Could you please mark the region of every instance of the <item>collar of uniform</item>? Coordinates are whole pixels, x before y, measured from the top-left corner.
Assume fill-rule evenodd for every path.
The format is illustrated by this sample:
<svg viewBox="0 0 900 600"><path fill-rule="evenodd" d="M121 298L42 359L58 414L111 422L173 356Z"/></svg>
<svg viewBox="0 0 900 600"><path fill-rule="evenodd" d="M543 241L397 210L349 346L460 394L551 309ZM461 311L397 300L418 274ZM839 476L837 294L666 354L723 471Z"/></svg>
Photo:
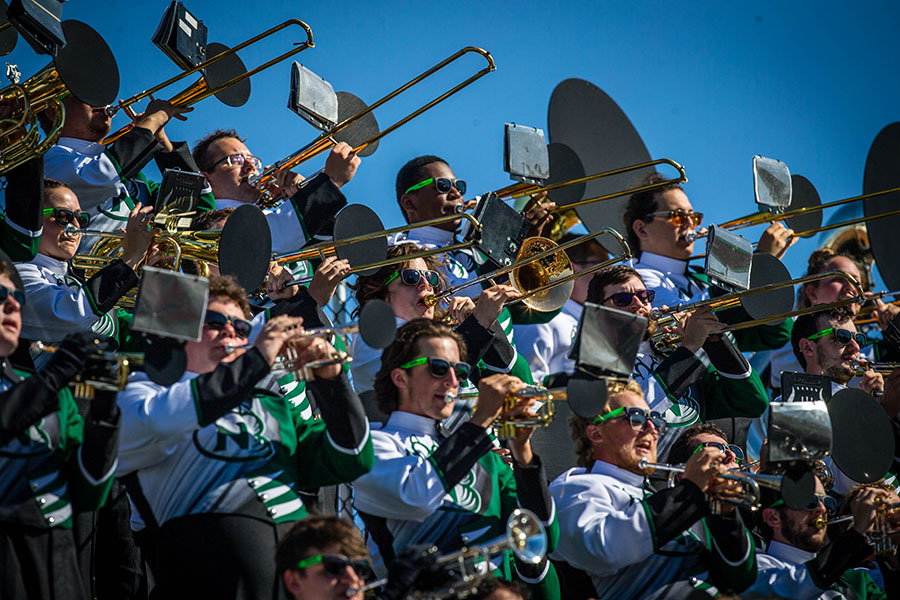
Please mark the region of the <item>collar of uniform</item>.
<svg viewBox="0 0 900 600"><path fill-rule="evenodd" d="M424 245L445 246L451 244L454 240L455 232L448 231L431 226L427 226L414 229L408 233L404 241L417 243L419 245Z"/></svg>
<svg viewBox="0 0 900 600"><path fill-rule="evenodd" d="M387 422L385 427L397 431L405 431L411 433L432 435L436 435L436 421L432 418L403 411L396 410L392 412Z"/></svg>
<svg viewBox="0 0 900 600"><path fill-rule="evenodd" d="M106 150L106 146L102 144L81 139L68 137L60 137L56 144L84 155L97 156L101 154Z"/></svg>
<svg viewBox="0 0 900 600"><path fill-rule="evenodd" d="M643 485L644 476L626 470L607 462L599 460L595 460L590 472L593 474L604 475L608 476L639 488Z"/></svg>
<svg viewBox="0 0 900 600"><path fill-rule="evenodd" d="M226 199L216 198L215 201L216 205L216 209L222 209L232 207L236 208L242 206L249 204L249 203L231 199Z"/></svg>
<svg viewBox="0 0 900 600"><path fill-rule="evenodd" d="M562 308L562 312L578 320L579 320L581 315L583 311L583 305L575 301L570 298L564 305Z"/></svg>
<svg viewBox="0 0 900 600"><path fill-rule="evenodd" d="M64 277L67 275L69 265L67 261L62 261L44 254L39 253L35 257L31 262L31 263L41 268L49 270L60 277Z"/></svg>
<svg viewBox="0 0 900 600"><path fill-rule="evenodd" d="M803 564L815 558L816 554L793 546L775 541L771 541L766 551L766 554L784 561L795 564Z"/></svg>
<svg viewBox="0 0 900 600"><path fill-rule="evenodd" d="M687 271L688 262L660 255L651 252L643 251L639 260L635 265L635 268L650 268L661 271L664 273L671 273L681 275L685 275Z"/></svg>

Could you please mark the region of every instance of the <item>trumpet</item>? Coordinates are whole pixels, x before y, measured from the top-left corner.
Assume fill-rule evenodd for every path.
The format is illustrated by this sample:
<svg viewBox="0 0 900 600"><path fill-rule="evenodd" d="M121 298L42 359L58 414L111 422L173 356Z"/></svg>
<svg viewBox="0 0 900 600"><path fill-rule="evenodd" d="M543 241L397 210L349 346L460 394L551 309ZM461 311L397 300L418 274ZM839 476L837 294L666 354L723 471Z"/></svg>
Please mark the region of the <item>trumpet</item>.
<svg viewBox="0 0 900 600"><path fill-rule="evenodd" d="M511 439L516 436L517 428L546 428L552 423L555 417L555 402L568 400L567 388L556 388L550 389L536 385L530 385L518 391L510 393L504 398L504 413L512 409L525 400L534 399L541 403L537 408L534 415L522 415L514 417L507 417L503 414L491 424L498 439ZM478 392L464 392L457 394L447 394L445 401L449 403L459 400L469 400L478 398Z"/></svg>
<svg viewBox="0 0 900 600"><path fill-rule="evenodd" d="M129 376L134 370L142 370L145 364L145 357L144 353L117 352L100 350L100 340L94 340L99 348L89 355L88 362L84 369L76 376L71 385L75 396L81 398L93 398L95 390L114 391L122 391L127 384ZM31 346L32 350L41 352L54 353L60 349L56 346L48 345L36 340Z"/></svg>
<svg viewBox="0 0 900 600"><path fill-rule="evenodd" d="M337 144L334 136L402 93L469 53L479 54L486 62L486 66L460 83L368 139L355 145L352 152L357 153L371 145L487 74L497 69L489 51L473 46L467 46L365 108L322 132L316 139L296 152L266 168L263 172L249 177L248 181L251 185L260 189L259 205L264 208L276 207L280 200L272 193L270 188L278 171L292 168L328 150Z"/></svg>
<svg viewBox="0 0 900 600"><path fill-rule="evenodd" d="M850 367L856 376L861 376L868 371L873 371L876 373L888 374L900 367L900 362L880 362L870 361L860 358L862 359L852 359L850 362Z"/></svg>
<svg viewBox="0 0 900 600"><path fill-rule="evenodd" d="M782 490L783 476L768 475L736 470L730 472L717 474L716 478L738 482L741 486L741 491L734 497L710 497L712 503L722 502L744 507L752 511L758 510L761 506L760 501L761 493L760 486L778 490ZM641 459L638 464L639 469L654 469L669 472L668 483L669 487L674 486L676 476L686 470L684 466L648 462L646 459ZM715 503L712 508L717 512Z"/></svg>
<svg viewBox="0 0 900 600"><path fill-rule="evenodd" d="M252 76L307 49L315 46L311 28L304 22L298 19L290 19L263 32L232 48L219 44L209 44L207 51L211 56L193 67L178 74L161 83L106 108L107 115L114 116L120 109L133 118L137 115L130 106L146 98L152 98L155 93L195 73L203 72L196 82L171 99L172 104L189 106L213 95L217 95L229 88L248 79ZM306 40L296 44L296 47L248 71L237 56L237 52L290 26L298 26L305 32ZM113 143L132 128L132 123L105 137L101 143L105 145ZM239 106L245 103L249 93L249 84L239 97L231 98L221 98L224 103L234 106ZM216 65L218 61L231 61ZM237 75L230 75L239 71Z"/></svg>
<svg viewBox="0 0 900 600"><path fill-rule="evenodd" d="M891 503L884 501L876 507L876 511L873 530L865 533L868 543L872 545L876 556L880 555L895 554L897 547L892 537L900 533L900 527L894 527L891 522L891 517L900 511L900 502ZM842 523L855 521L853 514L849 514L831 519L817 518L814 525L819 529L824 529L832 525Z"/></svg>
<svg viewBox="0 0 900 600"><path fill-rule="evenodd" d="M534 565L540 564L546 555L548 548L548 541L545 527L534 513L526 509L518 508L512 512L507 520L505 534L478 546L466 547L438 558L435 564L449 568L455 565L460 578L444 590L416 592L413 597L424 600L439 600L455 598L464 598L474 593L482 580L492 576L491 569L474 571L473 567L478 564L489 565L492 557L510 549L517 559L527 564ZM359 588L347 590L346 597L351 598L359 593L382 587L389 581L385 578Z"/></svg>

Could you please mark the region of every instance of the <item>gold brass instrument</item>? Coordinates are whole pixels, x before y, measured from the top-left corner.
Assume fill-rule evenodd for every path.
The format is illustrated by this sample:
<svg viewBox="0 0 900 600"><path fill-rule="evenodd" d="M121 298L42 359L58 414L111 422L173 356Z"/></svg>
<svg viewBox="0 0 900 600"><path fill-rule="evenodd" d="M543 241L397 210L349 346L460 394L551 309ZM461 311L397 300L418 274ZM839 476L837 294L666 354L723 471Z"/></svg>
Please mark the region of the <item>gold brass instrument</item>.
<svg viewBox="0 0 900 600"><path fill-rule="evenodd" d="M567 388L548 389L538 385L530 385L514 393L507 394L504 400L504 407L500 417L493 422L492 426L496 436L500 439L511 439L515 437L517 428L546 428L552 423L555 417L555 402L567 401ZM536 399L540 404L536 409L534 415L523 415L507 418L504 413L514 408L521 402L530 399ZM459 394L448 394L446 399L448 403L457 400L476 400L476 406L479 393L475 392L463 392Z"/></svg>
<svg viewBox="0 0 900 600"><path fill-rule="evenodd" d="M87 368L78 374L71 384L74 394L81 398L93 398L95 390L118 391L123 390L127 384L130 373L135 370L143 368L145 356L143 353L138 353L103 351L99 349L89 355ZM42 352L53 353L58 352L58 347L44 344L37 340L31 346L33 350Z"/></svg>
<svg viewBox="0 0 900 600"><path fill-rule="evenodd" d="M353 148L354 153L359 152L443 101L482 77L496 69L494 61L489 52L478 47L468 46L460 50L367 107L323 132L314 140L296 152L266 168L262 173L250 176L247 180L251 185L260 189L259 207L267 208L277 205L279 199L271 193L270 186L275 180L278 170L291 169L312 158L328 150L337 144L333 136L394 98L470 52L480 55L488 63L484 68L408 115L382 130L377 134Z"/></svg>
<svg viewBox="0 0 900 600"><path fill-rule="evenodd" d="M854 359L850 361L850 367L856 376L862 376L865 372L870 371L877 373L888 374L897 369L900 368L900 362L881 362L869 361L865 359Z"/></svg>
<svg viewBox="0 0 900 600"><path fill-rule="evenodd" d="M855 303L862 303L865 299L865 295L859 283L848 273L841 271L829 271L788 281L779 282L687 304L681 304L665 309L653 308L650 317L656 324L657 332L651 336L651 344L659 351L665 352L679 346L682 340L681 334L662 331L662 328L676 323L675 313L691 312L705 306L710 306L716 311L739 307L741 298L755 294L802 284L812 281L840 277L848 281L856 292L856 296L826 304L803 308L761 319L756 319L728 326L721 331L735 331L768 323L782 321L789 318Z"/></svg>
<svg viewBox="0 0 900 600"><path fill-rule="evenodd" d="M514 263L465 282L439 293L425 296L424 303L429 306L435 306L440 300L454 295L461 290L504 274L509 273L511 284L523 295L512 302L523 301L528 307L538 311L551 311L561 307L571 296L571 283L574 279L591 273L614 264L629 260L632 256L628 243L618 232L610 228L603 228L598 231L592 232L560 245L547 238L533 237L525 240ZM569 261L564 252L568 248L594 238L604 233L611 235L620 244L623 254L576 273L572 272ZM550 290L562 285L567 286L561 294L549 295Z"/></svg>
<svg viewBox="0 0 900 600"><path fill-rule="evenodd" d="M465 546L459 550L440 557L436 560L436 565L448 568L455 565L455 571L459 573L459 580L442 590L413 592L409 597L421 600L437 600L465 598L474 593L483 579L493 577L490 561L492 557L509 550L522 562L532 565L540 564L546 555L548 547L548 542L545 527L534 513L526 509L518 508L512 512L507 520L505 534L478 546ZM345 596L349 598L363 592L378 588L386 584L388 580L384 578L356 589L348 589ZM489 568L475 570L478 564Z"/></svg>
<svg viewBox="0 0 900 600"><path fill-rule="evenodd" d="M290 26L300 27L305 33L307 40L295 44L296 47L250 70L240 74L223 83L210 88L203 76L170 100L175 105L190 106L254 75L307 49L315 46L311 28L304 22L298 19L289 19L235 46L208 58L195 66L176 75L161 83L107 108L106 112L111 117L122 108L132 119L137 115L130 106L146 98L153 99L153 95L163 89L193 74L201 71L228 56L235 55L239 51ZM132 128L132 123L105 137L101 143L107 145L117 140Z"/></svg>
<svg viewBox="0 0 900 600"><path fill-rule="evenodd" d="M272 367L272 371L278 378L293 372L295 381L308 381L314 379L313 370L334 364L347 365L351 363L353 359L347 350L350 346L347 336L359 333L359 327L356 323L352 325L312 328L303 331L300 337L328 337L339 336L343 341L343 348L336 348L334 353L327 358L303 363L299 362L299 351L297 345L290 340L286 342Z"/></svg>
<svg viewBox="0 0 900 600"><path fill-rule="evenodd" d="M734 497L710 497L712 503L721 502L742 506L756 512L761 507L760 500L760 486L780 490L783 480L782 476L761 474L738 470L733 470L728 472L717 474L716 478L737 482L742 485L740 493ZM668 483L669 487L674 486L676 476L685 471L685 467L681 465L671 465L651 462L641 458L638 464L639 469L654 469L669 472Z"/></svg>
<svg viewBox="0 0 900 600"><path fill-rule="evenodd" d="M855 325L859 326L878 322L878 318L876 314L877 308L874 306L868 306L861 309L857 315L853 320ZM881 299L887 296L895 296L900 295L900 290L893 290L889 291L882 291L870 294L866 298L867 301L873 301L877 299ZM900 301L897 300L885 303L897 305ZM871 316L864 316L868 314Z"/></svg>
<svg viewBox="0 0 900 600"><path fill-rule="evenodd" d="M895 554L897 547L892 537L900 533L900 527L894 527L891 522L893 517L900 511L900 502L882 502L876 509L873 530L865 534L869 544L873 546L875 555ZM849 514L827 520L822 518L816 519L815 526L820 529L824 529L832 525L847 522L852 522L854 518L853 514Z"/></svg>

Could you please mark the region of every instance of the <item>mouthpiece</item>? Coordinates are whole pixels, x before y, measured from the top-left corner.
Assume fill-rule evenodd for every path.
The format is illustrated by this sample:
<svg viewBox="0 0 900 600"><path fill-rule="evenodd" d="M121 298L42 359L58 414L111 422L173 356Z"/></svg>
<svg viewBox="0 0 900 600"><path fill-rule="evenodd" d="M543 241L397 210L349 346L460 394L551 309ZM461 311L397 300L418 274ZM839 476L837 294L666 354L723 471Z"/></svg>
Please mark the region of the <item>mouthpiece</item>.
<svg viewBox="0 0 900 600"><path fill-rule="evenodd" d="M444 396L445 402L446 404L450 404L455 402L458 398L458 395L454 393L450 392L449 392Z"/></svg>
<svg viewBox="0 0 900 600"><path fill-rule="evenodd" d="M109 105L104 108L104 112L107 116L112 117L117 113L120 108L118 105Z"/></svg>
<svg viewBox="0 0 900 600"><path fill-rule="evenodd" d="M461 214L465 211L465 207L464 204L457 204L454 209L455 214Z"/></svg>

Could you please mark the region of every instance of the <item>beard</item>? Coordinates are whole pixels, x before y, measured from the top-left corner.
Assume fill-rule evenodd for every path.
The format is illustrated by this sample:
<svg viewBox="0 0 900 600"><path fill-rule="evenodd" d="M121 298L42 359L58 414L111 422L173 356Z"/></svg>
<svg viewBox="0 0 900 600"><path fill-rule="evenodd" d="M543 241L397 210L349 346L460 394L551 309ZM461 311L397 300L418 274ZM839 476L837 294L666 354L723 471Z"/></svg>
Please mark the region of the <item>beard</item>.
<svg viewBox="0 0 900 600"><path fill-rule="evenodd" d="M782 535L789 544L803 550L816 553L824 547L825 543L825 539L824 530L816 528L806 523L806 520L790 520L782 518L784 525L782 529Z"/></svg>
<svg viewBox="0 0 900 600"><path fill-rule="evenodd" d="M828 377L833 381L842 385L846 385L854 376L853 370L847 365L842 362L838 362L822 369L822 374ZM823 365L824 354L817 345L815 348L816 356L816 360L819 365Z"/></svg>

